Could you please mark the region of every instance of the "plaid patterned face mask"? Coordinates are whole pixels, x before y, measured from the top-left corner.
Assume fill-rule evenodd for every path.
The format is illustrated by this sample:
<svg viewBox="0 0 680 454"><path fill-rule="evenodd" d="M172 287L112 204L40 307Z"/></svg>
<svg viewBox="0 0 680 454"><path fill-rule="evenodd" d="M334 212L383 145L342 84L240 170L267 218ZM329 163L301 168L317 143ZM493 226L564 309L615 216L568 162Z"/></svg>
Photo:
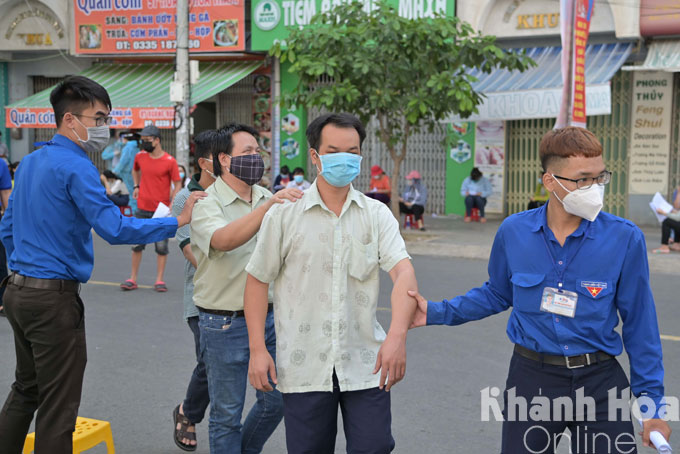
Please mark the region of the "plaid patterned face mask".
<svg viewBox="0 0 680 454"><path fill-rule="evenodd" d="M257 183L261 180L264 173L264 161L258 152L257 154L244 155L231 158L230 173L247 184L251 186Z"/></svg>

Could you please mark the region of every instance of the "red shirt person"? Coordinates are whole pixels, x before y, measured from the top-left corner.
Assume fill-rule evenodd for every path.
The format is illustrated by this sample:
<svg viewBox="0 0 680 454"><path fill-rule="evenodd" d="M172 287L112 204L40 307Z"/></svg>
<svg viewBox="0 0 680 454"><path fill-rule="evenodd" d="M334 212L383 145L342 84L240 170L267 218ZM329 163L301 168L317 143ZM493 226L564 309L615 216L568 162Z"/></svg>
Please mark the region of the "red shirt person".
<svg viewBox="0 0 680 454"><path fill-rule="evenodd" d="M170 207L175 195L181 188L181 181L176 160L162 149L159 129L153 125L148 125L141 132L140 153L136 154L132 173L134 184L133 198L137 200L137 210L134 216L144 219L152 218L153 214L161 203ZM160 293L168 290L163 278L168 252L168 239L155 243L155 250L157 254L157 274L154 289ZM122 290L136 290L138 273L145 244L140 244L132 247L132 269L130 278L121 284Z"/></svg>

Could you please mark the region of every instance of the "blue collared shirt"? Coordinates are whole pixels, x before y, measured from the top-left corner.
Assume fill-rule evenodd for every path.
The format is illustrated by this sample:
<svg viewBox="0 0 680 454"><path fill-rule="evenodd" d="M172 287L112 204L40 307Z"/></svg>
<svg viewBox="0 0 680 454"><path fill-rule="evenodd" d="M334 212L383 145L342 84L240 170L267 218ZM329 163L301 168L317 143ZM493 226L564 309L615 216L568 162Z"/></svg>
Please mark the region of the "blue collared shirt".
<svg viewBox="0 0 680 454"><path fill-rule="evenodd" d="M664 394L662 351L654 301L650 285L646 245L643 233L631 222L607 213L600 213L594 222L582 221L578 229L561 246L547 225L546 212L548 204L540 208L512 215L503 222L496 235L488 266L489 279L484 285L456 298L428 304L427 323L431 325L441 324L456 325L486 317L513 307L506 329L511 342L540 353L569 356L602 351L615 356L621 354L624 345L629 356L631 368L631 388L635 396L646 395L659 404ZM558 269L563 276L563 289L578 293L578 299L574 319L541 311L541 298L545 287L558 287ZM619 314L623 323L622 338L615 330L619 322ZM547 251L549 246L555 264Z"/></svg>
<svg viewBox="0 0 680 454"><path fill-rule="evenodd" d="M10 197L9 205L0 225L0 238L6 249L10 269L23 275L38 278L75 280L85 283L90 277L93 266L93 253L92 228L103 238L111 244L129 244L150 243L174 236L177 229L177 218L167 218L147 220L129 218L122 216L119 209L107 197L97 169L82 148L64 136L58 134L46 145L23 158L15 176L15 187Z"/></svg>

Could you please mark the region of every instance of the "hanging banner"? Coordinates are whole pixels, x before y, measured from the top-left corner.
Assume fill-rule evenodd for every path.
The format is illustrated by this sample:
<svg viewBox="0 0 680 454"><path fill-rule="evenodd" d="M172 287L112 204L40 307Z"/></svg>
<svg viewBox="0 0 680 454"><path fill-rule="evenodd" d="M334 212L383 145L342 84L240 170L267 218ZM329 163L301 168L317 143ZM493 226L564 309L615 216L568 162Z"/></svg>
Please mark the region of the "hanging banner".
<svg viewBox="0 0 680 454"><path fill-rule="evenodd" d="M633 94L631 126L630 153L629 194L654 194L658 192L666 194L668 187L668 179L671 139L671 118L673 86L673 73L663 72L635 71L633 82Z"/></svg>
<svg viewBox="0 0 680 454"><path fill-rule="evenodd" d="M560 0L560 7L562 20L561 27L562 55L562 73L564 84L562 101L555 128L561 128L567 126L575 126L585 128L586 124L586 91L585 68L585 53L593 10L594 0Z"/></svg>
<svg viewBox="0 0 680 454"><path fill-rule="evenodd" d="M149 108L135 108L113 109L110 114L112 118L112 124L109 126L114 129L140 129L148 125L152 124L162 129L174 128L175 109L171 107L151 107ZM53 110L50 108L27 108L6 108L6 117L5 126L9 128L56 128Z"/></svg>
<svg viewBox="0 0 680 454"><path fill-rule="evenodd" d="M176 1L140 0L73 0L75 28L77 32L75 40L75 53L80 55L89 54L154 54L175 53L176 45ZM192 52L228 52L245 50L245 0L190 0L190 18L189 46Z"/></svg>

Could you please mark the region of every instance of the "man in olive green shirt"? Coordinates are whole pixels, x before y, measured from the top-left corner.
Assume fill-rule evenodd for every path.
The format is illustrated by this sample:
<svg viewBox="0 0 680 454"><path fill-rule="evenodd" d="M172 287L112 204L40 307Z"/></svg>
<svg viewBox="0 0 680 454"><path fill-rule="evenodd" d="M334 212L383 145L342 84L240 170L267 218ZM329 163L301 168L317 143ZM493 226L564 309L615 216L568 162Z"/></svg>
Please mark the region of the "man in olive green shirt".
<svg viewBox="0 0 680 454"><path fill-rule="evenodd" d="M257 140L257 131L245 125L229 124L219 130L213 160L216 182L205 191L209 195L195 208L191 226L192 250L198 264L194 278L194 302L199 311L200 349L206 366L211 404L209 423L210 452L224 454L256 454L261 452L264 444L282 419L282 398L278 391L270 393L258 392L256 401L242 426L241 421L245 398L249 357L248 335L243 312L243 298L247 274L245 268L255 247L258 232L264 215L272 206L285 200L295 201L302 196L302 192L294 189L282 190L273 197L270 192L256 184L262 178L264 166ZM273 317L270 309L266 321L266 345L270 354L275 357L275 338Z"/></svg>

